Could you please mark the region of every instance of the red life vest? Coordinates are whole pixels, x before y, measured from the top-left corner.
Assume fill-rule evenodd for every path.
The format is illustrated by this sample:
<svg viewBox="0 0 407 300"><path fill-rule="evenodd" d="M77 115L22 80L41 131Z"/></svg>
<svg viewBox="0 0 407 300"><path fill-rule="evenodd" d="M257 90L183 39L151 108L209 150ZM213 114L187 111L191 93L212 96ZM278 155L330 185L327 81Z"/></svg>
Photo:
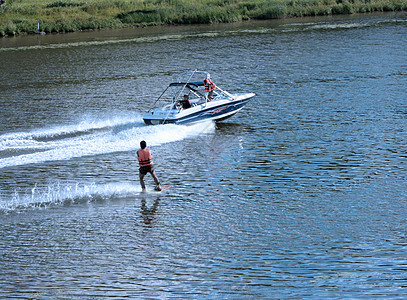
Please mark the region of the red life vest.
<svg viewBox="0 0 407 300"><path fill-rule="evenodd" d="M141 149L137 151L138 159L140 167L147 166L149 166L153 164L152 159L152 155L149 149L147 148L143 149Z"/></svg>
<svg viewBox="0 0 407 300"><path fill-rule="evenodd" d="M205 92L211 92L216 89L216 85L211 81L212 80L207 78L203 80L205 88Z"/></svg>

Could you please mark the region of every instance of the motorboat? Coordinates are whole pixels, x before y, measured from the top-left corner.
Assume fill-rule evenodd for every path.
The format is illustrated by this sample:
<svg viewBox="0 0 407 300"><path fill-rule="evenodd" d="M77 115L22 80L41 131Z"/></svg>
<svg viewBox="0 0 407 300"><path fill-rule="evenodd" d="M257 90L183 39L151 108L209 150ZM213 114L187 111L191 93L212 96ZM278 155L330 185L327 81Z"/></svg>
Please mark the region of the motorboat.
<svg viewBox="0 0 407 300"><path fill-rule="evenodd" d="M170 124L186 124L209 120L218 121L226 119L232 116L241 110L255 95L254 93L248 93L232 94L216 86L213 91L209 92L204 83L205 78L210 78L209 72L196 70L182 73L178 77L176 82L171 82L154 103L153 107L160 103L167 103L160 107L149 111L142 118L147 125Z"/></svg>

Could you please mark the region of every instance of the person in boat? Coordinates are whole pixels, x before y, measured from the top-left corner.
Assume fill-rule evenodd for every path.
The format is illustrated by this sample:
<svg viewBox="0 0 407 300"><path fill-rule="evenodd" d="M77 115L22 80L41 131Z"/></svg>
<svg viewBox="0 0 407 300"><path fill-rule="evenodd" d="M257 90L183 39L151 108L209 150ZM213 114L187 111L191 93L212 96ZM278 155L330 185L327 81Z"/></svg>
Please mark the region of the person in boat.
<svg viewBox="0 0 407 300"><path fill-rule="evenodd" d="M179 101L179 102L183 109L186 109L191 108L191 104L189 100L189 96L188 95L184 95L183 98L184 99Z"/></svg>
<svg viewBox="0 0 407 300"><path fill-rule="evenodd" d="M152 176L156 185L155 190L160 191L161 191L161 186L159 181L157 177L153 166L152 155L150 149L146 148L147 146L146 142L144 140L140 142L140 145L141 149L137 151L137 153L140 169L139 167L139 172L140 184L144 192L146 188L145 189L144 176L149 172Z"/></svg>
<svg viewBox="0 0 407 300"><path fill-rule="evenodd" d="M206 78L203 81L205 89L205 99L206 97L207 101L211 101L213 98L213 92L216 88L215 82L214 84L210 78L210 74L208 73Z"/></svg>

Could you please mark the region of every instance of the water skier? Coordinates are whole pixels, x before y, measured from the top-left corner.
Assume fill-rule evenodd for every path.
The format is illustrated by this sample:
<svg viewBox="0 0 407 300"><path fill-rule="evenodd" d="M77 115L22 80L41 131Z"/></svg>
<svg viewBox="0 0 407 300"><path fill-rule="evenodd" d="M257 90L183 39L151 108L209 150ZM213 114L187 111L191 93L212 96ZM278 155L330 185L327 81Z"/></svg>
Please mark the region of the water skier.
<svg viewBox="0 0 407 300"><path fill-rule="evenodd" d="M145 189L144 176L149 172L152 176L156 185L155 190L157 191L161 191L161 186L159 181L157 177L153 166L152 155L150 149L146 148L147 144L144 140L139 143L141 144L140 145L141 149L137 151L137 153L140 169L139 167L139 172L140 184L142 188L142 191L145 191L146 187Z"/></svg>

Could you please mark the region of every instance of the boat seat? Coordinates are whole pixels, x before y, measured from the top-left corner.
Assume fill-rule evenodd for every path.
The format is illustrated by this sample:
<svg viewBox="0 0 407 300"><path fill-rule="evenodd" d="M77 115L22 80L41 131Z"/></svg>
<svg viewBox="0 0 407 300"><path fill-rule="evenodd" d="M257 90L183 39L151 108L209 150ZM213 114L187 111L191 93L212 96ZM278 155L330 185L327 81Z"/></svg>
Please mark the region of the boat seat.
<svg viewBox="0 0 407 300"><path fill-rule="evenodd" d="M201 98L197 98L193 99L190 99L190 102L192 106L196 106L197 105L201 102Z"/></svg>

